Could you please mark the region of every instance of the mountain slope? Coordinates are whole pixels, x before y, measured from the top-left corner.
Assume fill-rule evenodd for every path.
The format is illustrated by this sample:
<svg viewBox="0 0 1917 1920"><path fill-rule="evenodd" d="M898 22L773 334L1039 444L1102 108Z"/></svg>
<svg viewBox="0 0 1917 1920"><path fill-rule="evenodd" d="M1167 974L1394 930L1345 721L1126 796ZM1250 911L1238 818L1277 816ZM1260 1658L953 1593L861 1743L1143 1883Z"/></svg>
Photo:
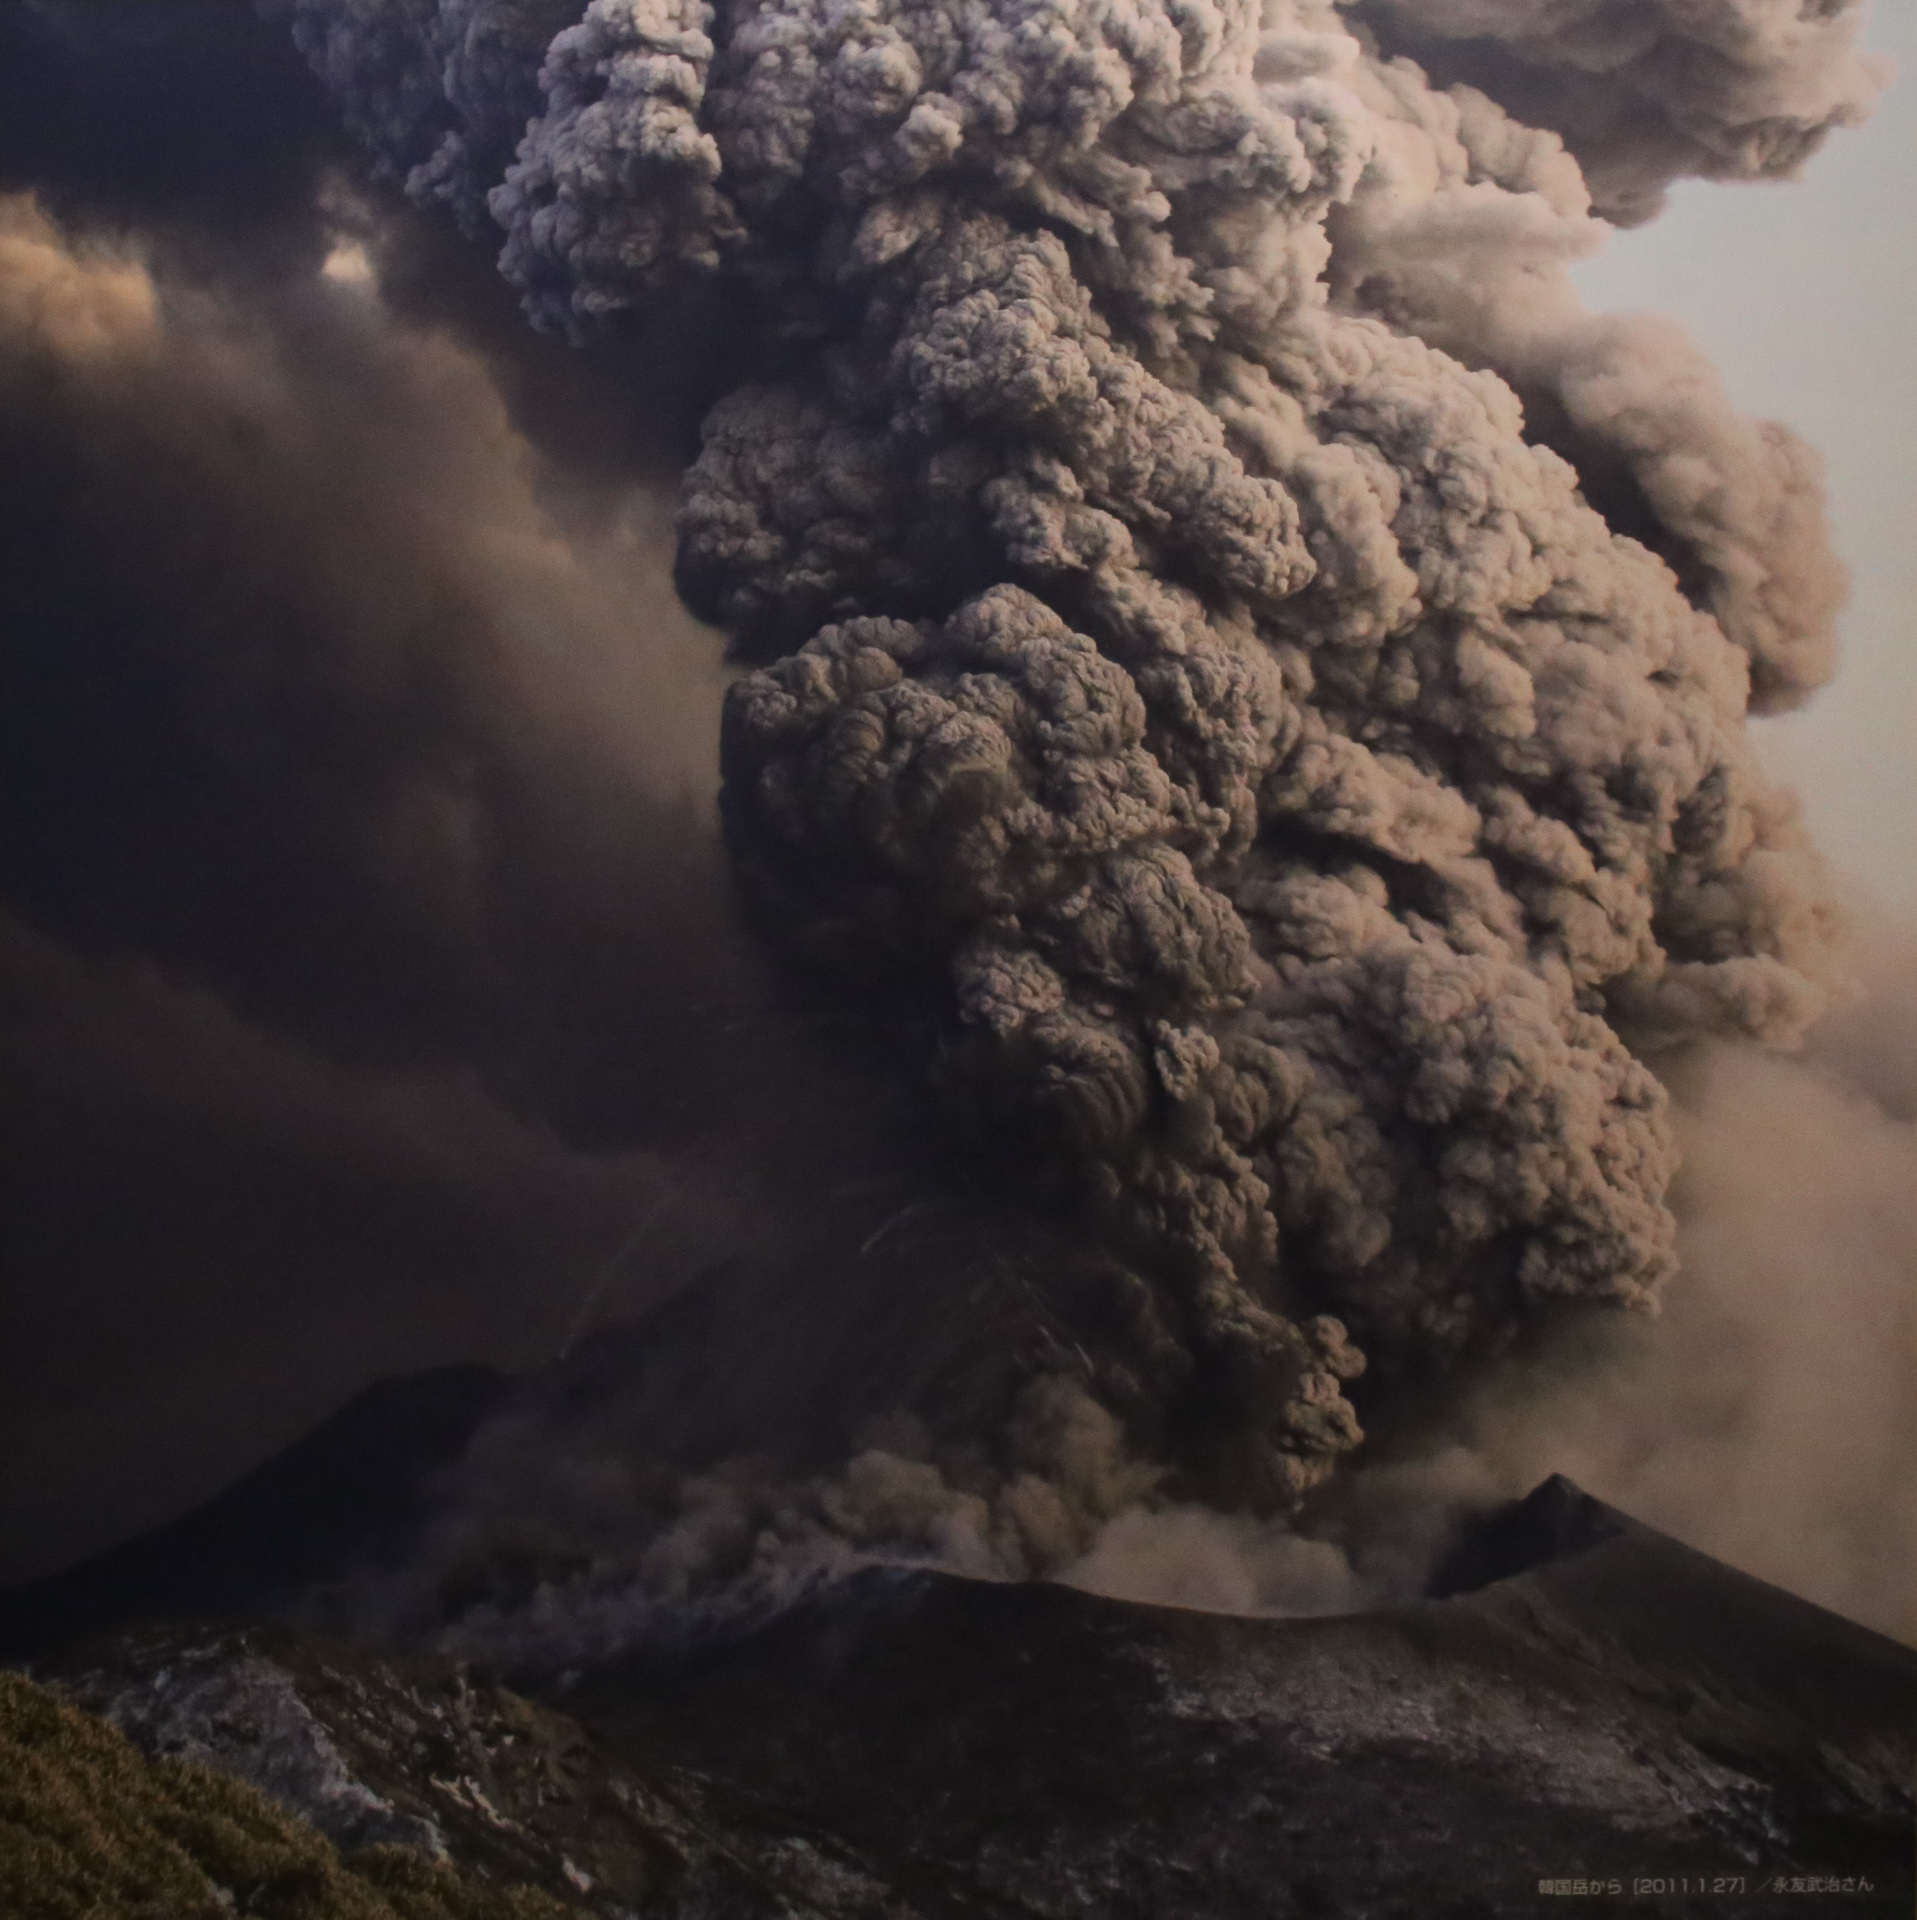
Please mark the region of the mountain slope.
<svg viewBox="0 0 1917 1920"><path fill-rule="evenodd" d="M126 1629L139 1616L293 1614L359 1566L403 1560L443 1472L500 1402L498 1377L472 1374L381 1387L195 1515L0 1605L0 1630L43 1660L81 1628L121 1628L42 1667L160 1751L192 1751L282 1794L348 1846L393 1839L612 1913L1245 1920L1305 1916L1500 1916L1540 1911L1539 1882L1724 1881L1738 1892L1644 1896L1638 1911L1802 1914L1803 1895L1763 1891L1769 1881L1851 1880L1844 1912L1910 1913L1917 1653L1694 1552L1555 1479L1470 1530L1438 1570L1431 1599L1385 1611L1318 1619L1245 1618L1129 1604L1050 1584L989 1584L924 1570L874 1569L817 1589L782 1611L666 1643L642 1640L576 1671L538 1651L565 1642L564 1595L527 1590L540 1625L504 1688L443 1661L345 1647L279 1627ZM272 1728L318 1726L338 1765L281 1766Z"/></svg>
<svg viewBox="0 0 1917 1920"><path fill-rule="evenodd" d="M205 1616L239 1619L275 1616L317 1582L400 1556L428 1509L433 1476L455 1461L481 1423L499 1407L510 1386L509 1377L487 1366L450 1366L373 1384L280 1453L188 1514L57 1573L0 1594L0 1658L21 1657L54 1642L103 1633L137 1621Z"/></svg>
<svg viewBox="0 0 1917 1920"><path fill-rule="evenodd" d="M1767 1877L1868 1876L1845 1911L1909 1913L1917 1654L1589 1503L1607 1521L1594 1540L1466 1594L1375 1614L1281 1622L1129 1605L1054 1586L999 1586L922 1573L870 1572L745 1635L674 1661L638 1659L581 1675L565 1694L569 1710L610 1738L725 1777L851 1841L966 1876L1022 1913L1201 1920L1280 1915L1518 1914L1536 1911L1539 1880L1702 1875L1743 1882L1743 1895L1709 1903L1712 1913L1802 1911L1760 1893Z"/></svg>
<svg viewBox="0 0 1917 1920"><path fill-rule="evenodd" d="M19 1675L0 1672L0 1910L12 1920L221 1920L238 1911L265 1920L564 1920L570 1909L531 1887L487 1884L407 1848L378 1845L344 1860L325 1836L230 1773L177 1758L145 1758L115 1729Z"/></svg>
<svg viewBox="0 0 1917 1920"><path fill-rule="evenodd" d="M769 1812L712 1780L595 1738L572 1719L442 1658L376 1653L295 1629L172 1626L80 1646L40 1670L66 1698L111 1720L151 1759L230 1774L336 1844L349 1863L392 1853L451 1864L483 1886L523 1885L600 1920L903 1920L978 1910L944 1901L923 1909L895 1887L892 1874L807 1821Z"/></svg>

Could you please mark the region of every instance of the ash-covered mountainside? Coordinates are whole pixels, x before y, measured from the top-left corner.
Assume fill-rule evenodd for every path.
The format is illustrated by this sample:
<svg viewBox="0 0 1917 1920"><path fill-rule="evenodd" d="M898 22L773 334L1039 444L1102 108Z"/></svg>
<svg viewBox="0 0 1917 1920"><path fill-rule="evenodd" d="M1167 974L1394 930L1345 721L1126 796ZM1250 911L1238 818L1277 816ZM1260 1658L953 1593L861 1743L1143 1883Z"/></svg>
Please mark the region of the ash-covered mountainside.
<svg viewBox="0 0 1917 1920"><path fill-rule="evenodd" d="M393 1848L451 1865L480 1886L528 1888L598 1920L914 1920L921 1910L890 1886L885 1874L814 1826L769 1812L699 1776L595 1739L571 1719L444 1660L379 1655L285 1628L180 1627L139 1630L71 1652L41 1676L78 1705L115 1723L146 1756L217 1769L266 1794L337 1847L349 1864L366 1851L384 1859Z"/></svg>
<svg viewBox="0 0 1917 1920"><path fill-rule="evenodd" d="M378 1654L284 1629L141 1629L54 1656L40 1671L145 1746L237 1772L342 1843L413 1846L482 1876L538 1885L598 1915L1111 1916L1111 1920L1535 1914L1541 1881L1723 1883L1710 1899L1646 1894L1633 1910L1735 1916L1810 1911L1774 1882L1850 1881L1841 1911L1900 1916L1910 1911L1917 1654L1710 1560L1555 1480L1485 1521L1452 1557L1447 1584L1490 1583L1388 1611L1304 1620L1237 1617L1118 1602L1054 1584L975 1581L920 1569L873 1568L721 1634L653 1640L584 1670L531 1667L498 1679L444 1659Z"/></svg>
<svg viewBox="0 0 1917 1920"><path fill-rule="evenodd" d="M1708 1910L1734 1914L1792 1910L1765 1880L1867 1874L1855 1911L1908 1912L1917 1655L1641 1527L1552 1481L1502 1524L1502 1549L1554 1556L1473 1593L1379 1613L1301 1620L1251 1619L1115 1603L1060 1587L963 1582L930 1573L869 1572L729 1644L667 1668L642 1661L585 1675L564 1696L586 1723L690 1765L714 1767L854 1840L965 1873L1016 1912L1229 1920L1236 1916L1533 1913L1540 1879L1716 1875L1743 1887Z"/></svg>
<svg viewBox="0 0 1917 1920"><path fill-rule="evenodd" d="M145 1621L207 1616L229 1619L269 1618L290 1608L315 1584L404 1552L423 1526L431 1477L457 1457L508 1387L504 1376L478 1366L439 1369L371 1386L302 1438L193 1511L60 1572L0 1594L0 1658L26 1655L58 1641L104 1633Z"/></svg>
<svg viewBox="0 0 1917 1920"><path fill-rule="evenodd" d="M317 1827L243 1778L177 1753L142 1753L118 1730L48 1688L13 1673L0 1673L0 1911L19 1920L220 1920L238 1911L256 1920L565 1920L569 1909L526 1882L489 1883L463 1874L444 1858L389 1844L358 1847L345 1857Z"/></svg>

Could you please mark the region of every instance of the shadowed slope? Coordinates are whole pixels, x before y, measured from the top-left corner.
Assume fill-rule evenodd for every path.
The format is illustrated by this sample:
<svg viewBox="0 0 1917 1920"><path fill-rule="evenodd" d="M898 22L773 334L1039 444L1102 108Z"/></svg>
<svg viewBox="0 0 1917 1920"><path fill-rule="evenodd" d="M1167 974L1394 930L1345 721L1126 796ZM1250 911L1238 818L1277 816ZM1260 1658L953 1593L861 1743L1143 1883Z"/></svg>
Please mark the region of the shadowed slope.
<svg viewBox="0 0 1917 1920"><path fill-rule="evenodd" d="M454 1366L374 1384L282 1452L189 1514L63 1571L0 1595L0 1656L18 1655L49 1643L107 1631L141 1620L193 1616L247 1618L274 1614L314 1582L398 1552L424 1515L430 1476L455 1458L507 1388L506 1376L484 1366Z"/></svg>
<svg viewBox="0 0 1917 1920"><path fill-rule="evenodd" d="M1744 1882L1713 1915L1803 1910L1759 1892L1767 1876L1864 1875L1847 1912L1909 1912L1917 1653L1695 1552L1555 1478L1469 1529L1437 1576L1448 1595L1386 1611L1312 1619L1241 1617L1123 1603L1055 1584L981 1582L923 1570L873 1569L816 1589L797 1605L688 1641L628 1640L624 1655L570 1668L539 1635L512 1682L577 1721L619 1764L703 1773L772 1834L818 1835L926 1912L1207 1920L1296 1915L1530 1914L1540 1878L1707 1874ZM380 1552L403 1555L425 1488L501 1398L502 1382L474 1371L378 1388L197 1515L12 1599L7 1629L46 1640L83 1624L82 1603L121 1619L197 1604L232 1617L268 1600L285 1609ZM394 1662L285 1635L221 1647L277 1664L323 1722L351 1692L312 1680L327 1660L373 1697L426 1684ZM122 1715L150 1713L158 1641L135 1634L62 1666L115 1673ZM436 1806L434 1779L472 1771L421 1751L389 1755L377 1791L394 1805ZM604 1358L626 1378L615 1342L581 1352L575 1386Z"/></svg>
<svg viewBox="0 0 1917 1920"><path fill-rule="evenodd" d="M1791 1910L1759 1891L1767 1876L1868 1875L1875 1890L1846 1911L1908 1913L1917 1654L1685 1548L1555 1481L1503 1518L1506 1539L1530 1526L1539 1562L1468 1594L1376 1614L1281 1622L1138 1607L1054 1586L997 1586L919 1573L867 1573L745 1636L681 1662L588 1673L567 1696L570 1710L615 1737L728 1776L869 1846L976 1874L983 1887L1031 1913L1227 1920L1242 1914L1531 1914L1539 1878L1705 1874L1743 1880L1743 1894L1710 1904L1714 1914ZM1584 1539L1540 1523L1540 1511L1583 1503Z"/></svg>

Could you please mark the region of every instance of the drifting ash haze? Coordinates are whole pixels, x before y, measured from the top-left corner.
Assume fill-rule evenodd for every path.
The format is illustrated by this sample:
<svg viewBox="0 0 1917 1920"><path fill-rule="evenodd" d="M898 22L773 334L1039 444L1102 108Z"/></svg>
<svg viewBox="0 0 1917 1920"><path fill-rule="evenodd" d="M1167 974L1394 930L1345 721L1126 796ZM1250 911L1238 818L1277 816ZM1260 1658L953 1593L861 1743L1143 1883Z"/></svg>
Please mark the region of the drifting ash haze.
<svg viewBox="0 0 1917 1920"><path fill-rule="evenodd" d="M1757 1356L1684 1442L1666 1506L1714 1547L1785 1487L1838 1545L1739 1539L1736 1557L1889 1625L1903 1587L1862 1542L1889 1525L1907 1383L1892 1374L1847 1407L1764 1398L1788 1367L1763 1329L1820 1324L1790 1278L1737 1293L1743 1249L1708 1214L1734 1205L1738 1074L1781 1103L1793 1048L1843 981L1840 916L1788 798L1758 773L1745 720L1804 701L1831 672L1843 577L1825 539L1815 456L1782 428L1743 421L1675 328L1583 312L1563 270L1684 175L1788 174L1879 90L1849 4L1391 4L695 4L682 0L280 0L281 18L391 187L486 245L536 325L602 351L679 355L716 394L680 496L675 579L740 662L717 744L726 850L752 926L858 1049L856 1073L795 1047L765 1077L814 1091L753 1131L753 1162L840 1121L873 1039L938 1089L950 1124L892 1152L879 1217L805 1225L773 1279L709 1283L656 1357L605 1384L570 1374L481 1441L434 1544L432 1575L507 1545L585 1572L566 1611L691 1590L767 1557L901 1550L1222 1604L1347 1604L1385 1574L1282 1528L1373 1432L1429 1414L1433 1382L1590 1308L1652 1315L1685 1252L1722 1314L1690 1312L1642 1380L1701 1340ZM528 881L477 918L473 954L539 954L543 872L570 871L557 912L598 896L589 823L658 804L607 779L573 809L542 812L571 756L525 748L550 663L460 715L522 784L484 818L550 830L467 871ZM601 565L577 585L578 531L543 533L522 482L472 545L461 494L498 456L389 467L463 601L541 605L556 650L616 629ZM157 319L139 269L81 261L31 208L12 213L9 244L42 278L25 323L96 365L137 365L189 322ZM1612 1390L1609 1358L1553 1385L1548 1416L1474 1413L1466 1465L1360 1473L1359 1513L1495 1484ZM1859 1338L1908 1340L1909 1229L1886 1213L1888 1250L1842 1282ZM476 1042L456 1040L519 1106L559 1108L574 1056ZM1858 1205L1882 1213L1909 1157L1908 1122L1818 1081L1886 1170ZM644 911L621 923L634 1008L683 965ZM631 755L684 754L669 656L655 647L643 696L668 716ZM400 356L443 352L449 404L469 417L494 371L395 329ZM488 976L473 1032L541 1000L537 967ZM1679 1136L1690 1135L1698 1224L1678 1225ZM463 692L467 652L455 624L434 667ZM988 1187L962 1233L947 1205Z"/></svg>

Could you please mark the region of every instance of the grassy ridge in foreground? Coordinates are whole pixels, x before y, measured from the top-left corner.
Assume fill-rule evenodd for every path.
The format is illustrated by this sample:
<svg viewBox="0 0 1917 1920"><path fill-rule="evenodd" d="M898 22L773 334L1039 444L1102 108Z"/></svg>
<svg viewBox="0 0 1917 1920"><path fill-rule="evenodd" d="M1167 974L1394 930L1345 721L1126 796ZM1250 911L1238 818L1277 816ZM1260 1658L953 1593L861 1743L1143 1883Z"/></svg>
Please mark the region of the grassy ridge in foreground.
<svg viewBox="0 0 1917 1920"><path fill-rule="evenodd" d="M0 1672L0 1913L12 1920L230 1920L235 1913L271 1920L571 1920L573 1910L538 1889L487 1887L405 1849L373 1846L344 1859L327 1839L250 1786L186 1761L144 1758L115 1728L17 1674Z"/></svg>

